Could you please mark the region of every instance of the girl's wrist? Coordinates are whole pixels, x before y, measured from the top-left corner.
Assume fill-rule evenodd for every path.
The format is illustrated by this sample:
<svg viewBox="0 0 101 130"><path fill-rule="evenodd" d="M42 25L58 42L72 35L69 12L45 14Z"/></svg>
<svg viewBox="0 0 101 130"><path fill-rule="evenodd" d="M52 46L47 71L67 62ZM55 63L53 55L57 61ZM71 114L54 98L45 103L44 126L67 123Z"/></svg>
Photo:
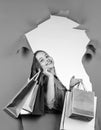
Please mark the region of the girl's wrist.
<svg viewBox="0 0 101 130"><path fill-rule="evenodd" d="M54 75L53 74L49 74L51 75L48 75L49 80L50 79L54 79Z"/></svg>

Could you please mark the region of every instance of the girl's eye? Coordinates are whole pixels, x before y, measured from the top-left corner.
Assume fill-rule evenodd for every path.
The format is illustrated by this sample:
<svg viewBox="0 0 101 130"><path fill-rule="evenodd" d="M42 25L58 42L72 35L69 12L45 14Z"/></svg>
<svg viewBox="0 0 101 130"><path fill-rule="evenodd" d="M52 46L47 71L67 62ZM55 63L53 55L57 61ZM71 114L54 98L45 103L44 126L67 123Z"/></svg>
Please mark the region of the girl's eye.
<svg viewBox="0 0 101 130"><path fill-rule="evenodd" d="M47 58L50 56L46 55L46 59Z"/></svg>
<svg viewBox="0 0 101 130"><path fill-rule="evenodd" d="M45 59L41 59L40 62L43 62L44 60Z"/></svg>

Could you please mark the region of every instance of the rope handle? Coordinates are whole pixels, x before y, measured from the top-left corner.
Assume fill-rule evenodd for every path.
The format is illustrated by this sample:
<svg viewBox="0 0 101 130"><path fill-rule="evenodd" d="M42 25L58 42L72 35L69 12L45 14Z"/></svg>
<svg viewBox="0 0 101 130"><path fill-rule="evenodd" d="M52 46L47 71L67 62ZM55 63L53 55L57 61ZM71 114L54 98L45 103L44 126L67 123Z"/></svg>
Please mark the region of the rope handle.
<svg viewBox="0 0 101 130"><path fill-rule="evenodd" d="M33 81L31 80L35 80L35 82L38 78L40 74L41 70L39 68L39 71L27 82Z"/></svg>

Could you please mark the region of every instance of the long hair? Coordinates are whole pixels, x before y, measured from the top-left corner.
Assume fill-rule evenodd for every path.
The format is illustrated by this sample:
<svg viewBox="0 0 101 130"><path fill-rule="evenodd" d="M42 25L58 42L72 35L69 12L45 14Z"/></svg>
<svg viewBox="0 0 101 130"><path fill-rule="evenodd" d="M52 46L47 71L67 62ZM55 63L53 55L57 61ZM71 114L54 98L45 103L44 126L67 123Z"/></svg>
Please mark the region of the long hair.
<svg viewBox="0 0 101 130"><path fill-rule="evenodd" d="M35 52L33 58L33 60L31 68L30 78L32 78L39 70L39 68L42 72L43 70L38 60L37 60L36 56L39 52L43 52L47 54L48 55L45 51L41 50L39 50ZM54 70L54 71L56 75L55 67Z"/></svg>
<svg viewBox="0 0 101 130"><path fill-rule="evenodd" d="M42 73L43 71L43 70L39 62L36 57L36 56L39 52L43 52L47 54L48 55L45 51L41 50L39 50L35 52L33 56L33 59L31 68L30 79L40 70L41 72L39 78L39 83L42 85L47 83L48 79L49 78ZM58 80L59 80L57 76L56 75L55 66L54 69L54 73Z"/></svg>
<svg viewBox="0 0 101 130"><path fill-rule="evenodd" d="M39 68L42 72L42 68L36 57L37 53L41 51L36 51L33 56L33 59L31 68L30 79L39 71Z"/></svg>
<svg viewBox="0 0 101 130"><path fill-rule="evenodd" d="M46 52L42 50L39 50L35 52L33 56L33 59L31 68L30 79L39 71L39 68L41 72L39 77L38 80L39 83L42 87L44 84L45 89L46 92L47 90L47 88L45 86L47 86L48 78L47 76L42 73L43 71L43 70L39 62L36 57L36 56L39 52L43 52L47 54ZM54 66L54 71L56 79L59 81L62 86L63 86L63 85L59 79L56 74L55 68Z"/></svg>
<svg viewBox="0 0 101 130"><path fill-rule="evenodd" d="M46 52L42 50L39 50L35 52L33 56L33 59L31 68L30 79L40 70L41 72L39 78L39 84L43 85L45 83L46 85L48 78L42 73L43 71L43 70L39 62L36 57L36 56L39 52L43 52L46 53Z"/></svg>

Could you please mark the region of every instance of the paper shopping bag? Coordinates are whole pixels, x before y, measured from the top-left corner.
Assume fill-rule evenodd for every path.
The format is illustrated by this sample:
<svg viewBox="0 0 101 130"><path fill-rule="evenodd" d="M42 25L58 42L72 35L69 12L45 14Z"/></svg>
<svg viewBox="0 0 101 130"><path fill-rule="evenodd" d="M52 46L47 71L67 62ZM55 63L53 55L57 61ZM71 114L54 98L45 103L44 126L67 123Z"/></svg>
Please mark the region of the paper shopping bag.
<svg viewBox="0 0 101 130"><path fill-rule="evenodd" d="M35 101L38 88L38 83L37 85L38 80L37 82L36 77L38 77L39 73L37 73L30 81L25 84L25 85L18 93L14 98L4 109L4 110L10 114L12 116L16 118L18 118L20 114L26 114L21 111L23 110L27 112L28 115L28 113L33 111L33 109Z"/></svg>
<svg viewBox="0 0 101 130"><path fill-rule="evenodd" d="M35 102L38 88L38 86L37 82L36 82L30 91L27 95L26 101L25 102L22 108L20 113L21 115L25 114L29 114L29 113L33 112Z"/></svg>
<svg viewBox="0 0 101 130"><path fill-rule="evenodd" d="M60 126L60 130L95 130L95 124L96 112L97 98L98 97L94 96L94 118L93 119L89 121L79 120L74 118L70 118L69 115L69 105L70 105L69 101L70 99L69 98L71 94L70 90L69 92L68 90L65 95L64 105L63 108L61 120Z"/></svg>
<svg viewBox="0 0 101 130"><path fill-rule="evenodd" d="M71 94L69 96L69 106L68 111L69 109L69 115L67 115L71 118L76 119L87 121L88 121L92 120L94 117L94 94L95 96L94 92L89 91L81 90L77 88L74 88L71 92Z"/></svg>
<svg viewBox="0 0 101 130"><path fill-rule="evenodd" d="M30 92L29 92L25 102L23 105L23 106L20 112L20 115L43 115L44 113L44 87L39 86L39 84L37 84L37 81L32 88Z"/></svg>
<svg viewBox="0 0 101 130"><path fill-rule="evenodd" d="M18 118L18 116L19 116L24 104L25 104L26 100L27 100L28 96L31 91L33 87L36 82L32 80L32 81L27 84L15 97L5 108L5 112L6 111L13 116L13 117Z"/></svg>

